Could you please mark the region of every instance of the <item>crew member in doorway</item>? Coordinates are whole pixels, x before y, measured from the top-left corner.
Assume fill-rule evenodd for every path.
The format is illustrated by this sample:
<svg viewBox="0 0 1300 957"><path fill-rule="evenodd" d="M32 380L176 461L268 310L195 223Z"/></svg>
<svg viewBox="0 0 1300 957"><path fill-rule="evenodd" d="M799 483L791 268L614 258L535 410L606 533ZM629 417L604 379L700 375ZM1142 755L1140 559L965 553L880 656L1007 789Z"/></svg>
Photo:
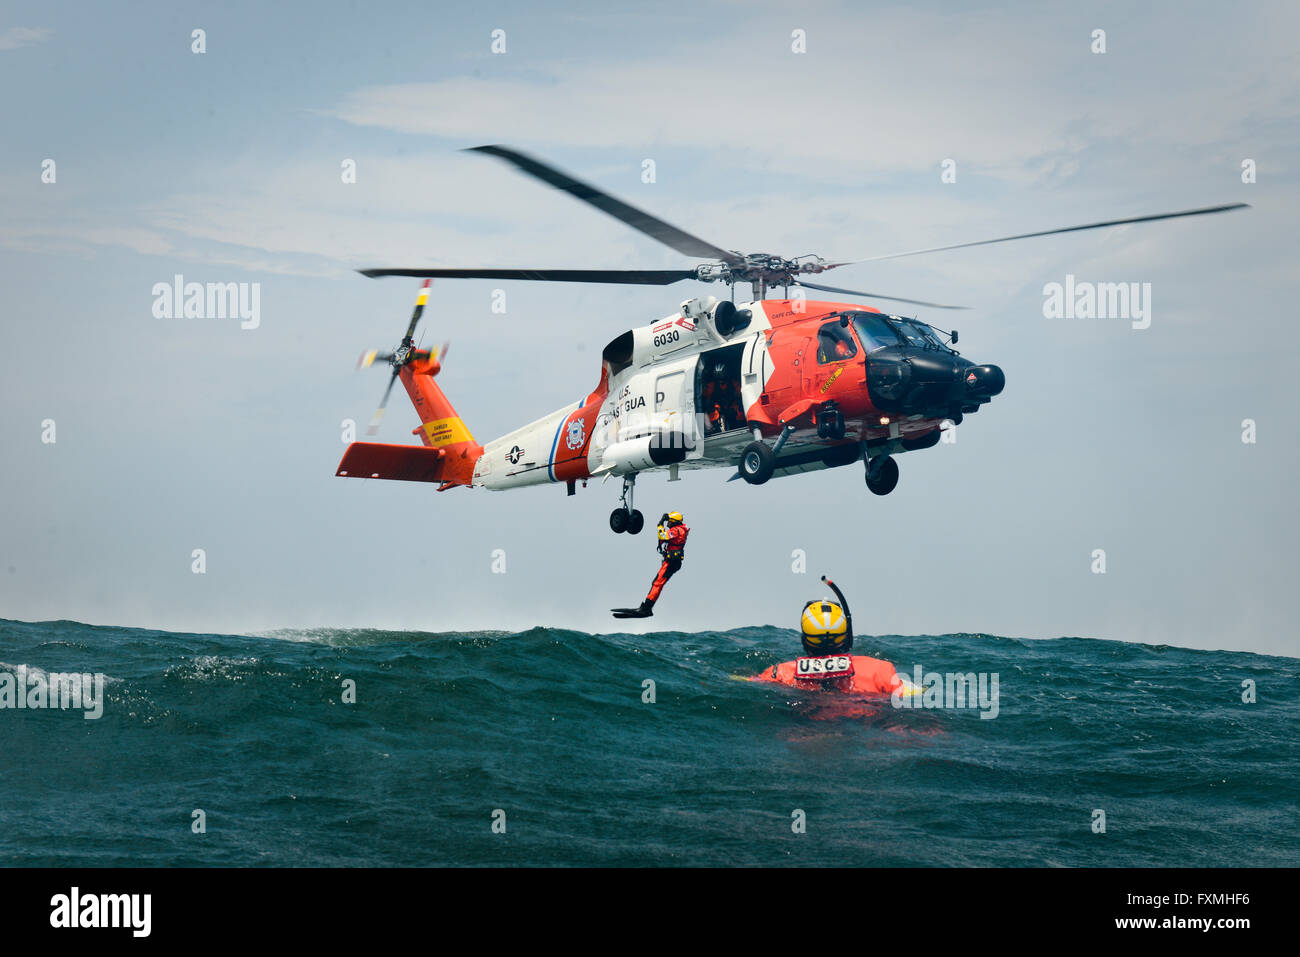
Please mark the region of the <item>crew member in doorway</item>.
<svg viewBox="0 0 1300 957"><path fill-rule="evenodd" d="M736 382L728 375L726 363L719 361L712 368L710 377L706 380L701 389L701 406L707 418L707 433L711 434L741 427L743 423L743 411Z"/></svg>

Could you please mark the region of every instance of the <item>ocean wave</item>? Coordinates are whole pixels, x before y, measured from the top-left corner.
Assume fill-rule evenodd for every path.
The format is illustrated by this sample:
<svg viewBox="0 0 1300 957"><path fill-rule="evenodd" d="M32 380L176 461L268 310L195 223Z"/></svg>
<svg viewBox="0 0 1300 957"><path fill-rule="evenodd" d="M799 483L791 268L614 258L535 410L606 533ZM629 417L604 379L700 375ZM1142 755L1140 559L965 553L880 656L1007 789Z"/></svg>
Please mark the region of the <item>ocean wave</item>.
<svg viewBox="0 0 1300 957"><path fill-rule="evenodd" d="M1300 802L1294 768L1299 762L1300 679L1293 659L1069 638L1037 640L986 635L858 635L854 651L889 659L903 672L999 674L997 717L970 707L894 708L888 699L851 699L744 680L799 653L798 637L790 628L754 627L721 632L587 633L554 628L468 633L319 628L224 636L0 621L0 648L6 661L40 661L39 673L110 671L114 676L101 720L83 723L1 718L11 747L29 757L8 775L0 819L0 855L20 865L66 861L66 833L122 835L116 841L88 842L80 864L235 864L915 864L880 835L905 834L925 843L925 863L1061 866L1214 865L1226 860L1293 866L1300 862L1300 836L1279 826ZM838 836L833 845L795 840L788 824L795 809ZM186 815L198 806L210 813L211 829L203 841L190 841ZM510 841L494 841L488 821L496 808L510 817ZM1090 830L1096 808L1113 822L1103 839Z"/></svg>

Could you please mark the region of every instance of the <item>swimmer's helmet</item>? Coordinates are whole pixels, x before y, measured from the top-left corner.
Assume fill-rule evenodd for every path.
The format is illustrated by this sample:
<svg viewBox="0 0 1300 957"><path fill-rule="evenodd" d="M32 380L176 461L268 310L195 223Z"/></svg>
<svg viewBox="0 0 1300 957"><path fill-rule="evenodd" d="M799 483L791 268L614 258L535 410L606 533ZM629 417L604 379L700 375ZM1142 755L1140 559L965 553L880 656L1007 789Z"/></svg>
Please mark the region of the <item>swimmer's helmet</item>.
<svg viewBox="0 0 1300 957"><path fill-rule="evenodd" d="M812 656L823 656L849 653L852 646L852 639L844 609L838 602L826 598L806 603L800 618L801 638L805 654Z"/></svg>

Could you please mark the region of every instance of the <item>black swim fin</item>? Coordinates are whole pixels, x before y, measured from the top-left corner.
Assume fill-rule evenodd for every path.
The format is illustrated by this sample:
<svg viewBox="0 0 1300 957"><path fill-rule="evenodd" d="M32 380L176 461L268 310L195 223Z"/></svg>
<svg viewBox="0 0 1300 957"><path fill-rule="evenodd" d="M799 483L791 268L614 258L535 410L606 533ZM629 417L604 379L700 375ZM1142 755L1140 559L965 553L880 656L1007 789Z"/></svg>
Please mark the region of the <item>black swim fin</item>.
<svg viewBox="0 0 1300 957"><path fill-rule="evenodd" d="M611 609L614 618L618 619L637 618L645 618L653 616L653 603L649 602L643 602L641 606L637 608L623 608Z"/></svg>

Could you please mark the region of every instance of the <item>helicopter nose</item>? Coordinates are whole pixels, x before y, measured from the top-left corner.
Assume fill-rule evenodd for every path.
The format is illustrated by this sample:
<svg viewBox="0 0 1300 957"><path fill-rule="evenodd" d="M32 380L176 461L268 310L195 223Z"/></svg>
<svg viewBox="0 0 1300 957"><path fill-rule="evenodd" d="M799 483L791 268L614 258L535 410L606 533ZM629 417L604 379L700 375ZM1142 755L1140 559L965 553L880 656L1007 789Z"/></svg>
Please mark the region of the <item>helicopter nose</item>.
<svg viewBox="0 0 1300 957"><path fill-rule="evenodd" d="M968 394L974 398L983 398L988 399L1001 393L1005 386L1005 377L1003 371L996 365L970 366L964 373L963 377Z"/></svg>

